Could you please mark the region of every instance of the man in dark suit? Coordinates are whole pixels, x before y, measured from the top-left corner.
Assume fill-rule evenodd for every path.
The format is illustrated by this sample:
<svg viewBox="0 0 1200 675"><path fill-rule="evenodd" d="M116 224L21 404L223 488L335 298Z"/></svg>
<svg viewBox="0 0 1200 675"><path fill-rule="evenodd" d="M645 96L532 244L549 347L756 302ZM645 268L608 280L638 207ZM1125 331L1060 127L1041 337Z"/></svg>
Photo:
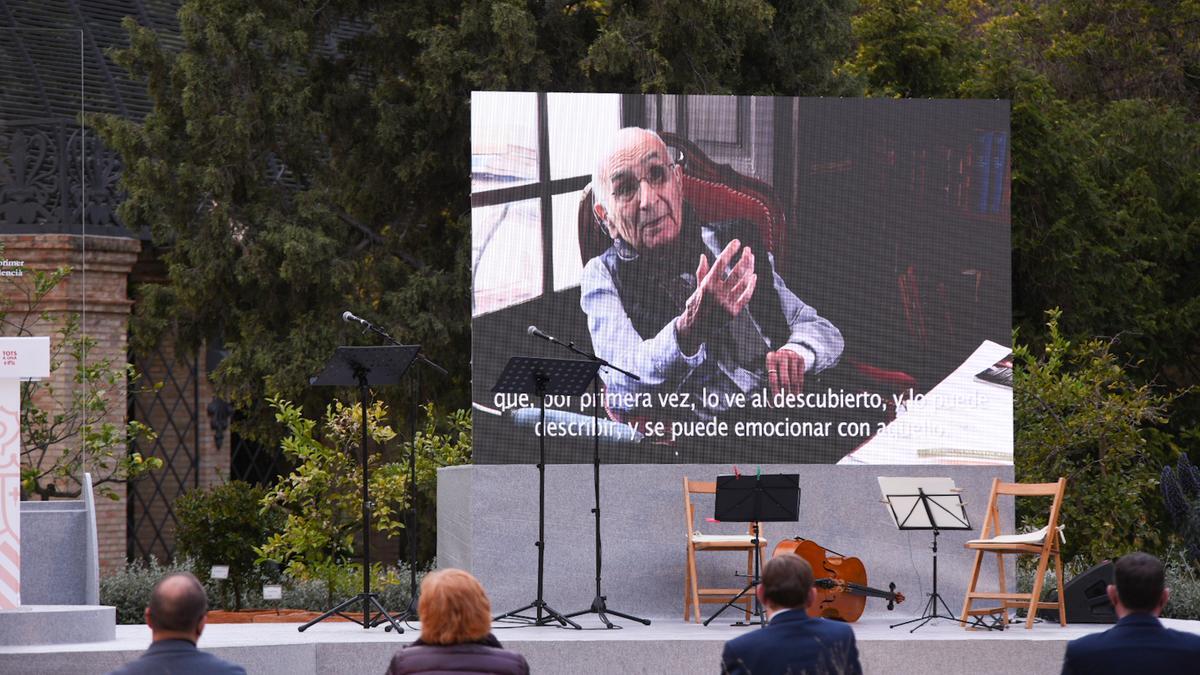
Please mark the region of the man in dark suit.
<svg viewBox="0 0 1200 675"><path fill-rule="evenodd" d="M207 597L199 581L191 573L175 573L166 576L155 585L145 612L145 619L152 632L152 644L142 656L114 671L109 675L245 675L244 668L198 650L196 644L204 628L207 609Z"/></svg>
<svg viewBox="0 0 1200 675"><path fill-rule="evenodd" d="M1165 628L1158 618L1169 597L1169 590L1164 587L1164 565L1157 557L1141 552L1121 556L1114 565L1114 585L1107 586L1107 593L1118 617L1118 623L1111 629L1074 640L1068 644L1062 670L1064 674L1088 673L1097 675L1140 672L1161 674L1180 673L1194 673L1200 663L1200 635Z"/></svg>
<svg viewBox="0 0 1200 675"><path fill-rule="evenodd" d="M762 580L756 590L770 618L767 626L732 640L725 644L722 660L722 672L748 675L821 674L858 675L862 672L852 628L844 623L808 616L806 609L816 603L817 596L812 569L805 560L793 554L784 554L770 559L763 567Z"/></svg>

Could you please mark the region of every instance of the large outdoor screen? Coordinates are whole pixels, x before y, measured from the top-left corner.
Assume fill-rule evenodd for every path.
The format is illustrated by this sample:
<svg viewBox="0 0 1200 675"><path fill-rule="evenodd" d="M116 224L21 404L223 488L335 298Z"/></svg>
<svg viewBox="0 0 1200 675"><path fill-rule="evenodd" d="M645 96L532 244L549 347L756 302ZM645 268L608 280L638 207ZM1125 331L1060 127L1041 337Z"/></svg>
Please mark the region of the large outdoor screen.
<svg viewBox="0 0 1200 675"><path fill-rule="evenodd" d="M549 462L590 463L598 446L601 462L921 464L1012 463L1009 107L1006 101L828 99L505 92L475 92L472 98L472 264L474 456L478 463L535 463L543 450ZM604 360L595 379L587 354Z"/></svg>

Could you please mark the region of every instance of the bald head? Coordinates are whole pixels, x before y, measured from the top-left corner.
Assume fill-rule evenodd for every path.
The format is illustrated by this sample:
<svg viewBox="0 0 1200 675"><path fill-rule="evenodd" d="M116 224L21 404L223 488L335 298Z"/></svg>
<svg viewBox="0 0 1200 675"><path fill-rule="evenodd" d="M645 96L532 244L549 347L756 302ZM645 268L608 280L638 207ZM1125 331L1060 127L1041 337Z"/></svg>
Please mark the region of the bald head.
<svg viewBox="0 0 1200 675"><path fill-rule="evenodd" d="M617 131L609 141L593 172L593 185L609 188L598 192L598 196L605 205L611 207L611 165L627 159L630 153L660 153L664 161L669 161L668 148L660 136L652 130L636 127L626 127Z"/></svg>
<svg viewBox="0 0 1200 675"><path fill-rule="evenodd" d="M658 134L650 130L629 126L617 132L593 173L593 190L595 201L595 215L607 228L611 237L620 238L641 253L675 241L680 232L682 213L682 170L672 159L666 145Z"/></svg>
<svg viewBox="0 0 1200 675"><path fill-rule="evenodd" d="M202 586L195 576L186 572L169 574L154 586L146 613L147 622L156 636L161 632L199 635L201 624L207 612L207 596Z"/></svg>

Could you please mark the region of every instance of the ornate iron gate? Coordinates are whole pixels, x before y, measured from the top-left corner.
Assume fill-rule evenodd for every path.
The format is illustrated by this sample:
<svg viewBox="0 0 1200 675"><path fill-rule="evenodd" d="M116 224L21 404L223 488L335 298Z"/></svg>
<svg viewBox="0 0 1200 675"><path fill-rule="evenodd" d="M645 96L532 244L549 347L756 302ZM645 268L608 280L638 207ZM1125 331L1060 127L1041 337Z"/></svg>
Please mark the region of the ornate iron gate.
<svg viewBox="0 0 1200 675"><path fill-rule="evenodd" d="M275 484L279 476L285 474L290 468L279 447L269 447L245 438L236 433L231 433L230 438L231 464L231 478L252 484L268 486Z"/></svg>
<svg viewBox="0 0 1200 675"><path fill-rule="evenodd" d="M155 556L161 561L169 561L175 552L175 532L178 523L174 509L174 501L186 491L199 486L200 437L199 368L197 355L177 355L171 347L161 343L147 354L131 354L130 359L142 376L142 382L162 383L161 387L139 387L140 391L131 391L129 397L129 418L143 422L156 431L157 438L132 444L129 450L163 459L164 465L161 470L150 472L147 477L129 484L127 504L127 555L130 560Z"/></svg>

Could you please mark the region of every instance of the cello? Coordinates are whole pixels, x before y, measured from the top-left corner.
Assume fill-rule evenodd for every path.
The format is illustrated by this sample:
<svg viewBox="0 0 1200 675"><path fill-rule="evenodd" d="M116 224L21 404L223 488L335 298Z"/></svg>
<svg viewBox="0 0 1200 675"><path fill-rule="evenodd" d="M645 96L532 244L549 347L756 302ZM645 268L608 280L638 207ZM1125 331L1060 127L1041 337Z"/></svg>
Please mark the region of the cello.
<svg viewBox="0 0 1200 675"><path fill-rule="evenodd" d="M815 616L848 622L855 622L863 613L867 596L887 599L889 610L893 610L895 604L902 603L905 598L903 594L895 591L895 583L889 583L889 591L872 588L867 585L867 575L865 567L858 558L844 556L822 546L811 540L796 537L779 542L772 553L772 557L791 552L807 561L812 568L818 599L810 613Z"/></svg>

